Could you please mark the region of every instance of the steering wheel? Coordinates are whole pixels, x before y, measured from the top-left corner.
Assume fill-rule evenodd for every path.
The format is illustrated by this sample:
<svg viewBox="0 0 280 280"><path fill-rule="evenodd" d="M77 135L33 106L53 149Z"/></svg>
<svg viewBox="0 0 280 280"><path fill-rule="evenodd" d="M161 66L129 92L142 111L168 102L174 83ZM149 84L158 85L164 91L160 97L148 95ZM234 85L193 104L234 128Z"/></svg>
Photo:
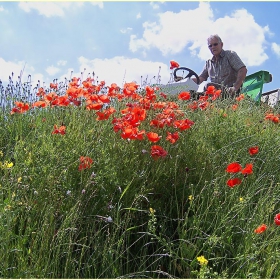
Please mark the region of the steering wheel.
<svg viewBox="0 0 280 280"><path fill-rule="evenodd" d="M176 74L177 71L180 70L184 70L188 71L188 75L184 77L182 77L183 79L190 78L194 75L197 80L197 84L199 84L200 80L198 75L197 74L197 73L190 69L185 67L178 67L180 68L176 68L174 71L174 76L176 80L179 77Z"/></svg>

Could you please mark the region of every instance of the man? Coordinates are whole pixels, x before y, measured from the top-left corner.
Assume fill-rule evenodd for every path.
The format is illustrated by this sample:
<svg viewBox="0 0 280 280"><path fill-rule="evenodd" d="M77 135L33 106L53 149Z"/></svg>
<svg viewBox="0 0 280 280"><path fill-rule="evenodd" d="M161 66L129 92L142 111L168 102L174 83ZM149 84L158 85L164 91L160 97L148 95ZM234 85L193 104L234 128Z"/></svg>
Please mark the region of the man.
<svg viewBox="0 0 280 280"><path fill-rule="evenodd" d="M223 50L223 43L221 39L218 35L212 35L207 39L208 47L213 55L212 59L207 60L203 69L199 76L199 84L206 80L210 78L210 83L217 86L215 87L221 88L226 87L229 93L234 94L239 92L247 73L247 69L245 65L236 53L236 52L228 50ZM196 82L197 82L197 78L191 78ZM181 79L179 78L177 81Z"/></svg>

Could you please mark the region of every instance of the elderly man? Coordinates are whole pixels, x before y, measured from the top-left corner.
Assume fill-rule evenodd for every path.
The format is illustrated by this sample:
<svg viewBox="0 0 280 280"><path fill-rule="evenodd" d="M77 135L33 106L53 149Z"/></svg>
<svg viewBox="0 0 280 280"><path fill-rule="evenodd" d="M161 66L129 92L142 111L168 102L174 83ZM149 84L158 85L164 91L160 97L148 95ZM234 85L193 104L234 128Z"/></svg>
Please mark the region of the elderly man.
<svg viewBox="0 0 280 280"><path fill-rule="evenodd" d="M218 35L212 35L207 39L208 47L213 55L211 59L207 60L203 69L199 76L199 84L206 80L210 77L211 84L215 85L221 89L224 85L231 94L239 93L243 82L245 78L247 73L247 69L245 65L240 58L234 51L228 50L223 50L223 43L221 39ZM197 78L193 78L194 81L197 82ZM179 78L177 81L181 79Z"/></svg>

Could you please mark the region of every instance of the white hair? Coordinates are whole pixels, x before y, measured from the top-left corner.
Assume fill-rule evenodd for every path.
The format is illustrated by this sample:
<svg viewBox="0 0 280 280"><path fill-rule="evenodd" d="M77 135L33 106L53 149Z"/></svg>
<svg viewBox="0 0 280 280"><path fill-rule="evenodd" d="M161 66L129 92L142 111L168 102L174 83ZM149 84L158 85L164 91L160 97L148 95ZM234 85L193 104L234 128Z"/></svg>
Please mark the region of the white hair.
<svg viewBox="0 0 280 280"><path fill-rule="evenodd" d="M218 40L219 43L222 43L222 40L219 35L215 34L214 35L210 35L207 40L208 43L211 39L215 39L214 38Z"/></svg>

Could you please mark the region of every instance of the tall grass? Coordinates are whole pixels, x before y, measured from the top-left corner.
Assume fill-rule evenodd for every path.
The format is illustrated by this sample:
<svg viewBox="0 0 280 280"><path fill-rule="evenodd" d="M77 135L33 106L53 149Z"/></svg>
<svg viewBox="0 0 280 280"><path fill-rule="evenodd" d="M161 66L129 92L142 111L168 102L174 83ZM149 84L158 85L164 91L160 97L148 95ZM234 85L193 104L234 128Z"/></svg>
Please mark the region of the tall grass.
<svg viewBox="0 0 280 280"><path fill-rule="evenodd" d="M51 106L50 102L46 108L31 108L25 112L12 114L7 110L1 114L0 152L0 245L0 275L4 278L278 278L280 274L279 256L280 228L274 224L273 217L279 212L280 182L280 145L279 123L264 118L268 113L279 114L278 108L272 109L264 104L258 105L248 98L240 101L233 99L218 99L209 103L208 108L192 110L188 107L194 100L180 100L176 95L165 98L156 91L154 102L175 102L187 118L195 123L189 130L176 130L175 126L154 127L149 124L162 109L146 108L147 116L138 127L148 132L153 131L163 137L155 144L150 142L146 136L143 140L122 139L120 131L114 132L112 119L121 117L121 110L127 108L128 103L140 105L139 100L128 96L120 100L113 96L108 106L114 106L116 112L107 120L96 120L96 111L86 109L85 98L78 97L82 100L81 106ZM253 163L253 174L245 175L238 174L243 183L232 188L227 186L227 180L236 175L225 172L228 164L238 161L243 167L248 163ZM155 159L150 155L151 145L160 145L168 152L168 156ZM94 161L89 168L79 170L80 156L89 157ZM165 140L167 132L179 131L180 138L173 144ZM65 135L52 134L55 125L67 127ZM267 230L259 235L253 231L262 224L267 224ZM248 148L256 146L260 149L256 155L249 155ZM146 97L147 91L138 91L139 96ZM207 259L205 263L199 262L200 255Z"/></svg>

